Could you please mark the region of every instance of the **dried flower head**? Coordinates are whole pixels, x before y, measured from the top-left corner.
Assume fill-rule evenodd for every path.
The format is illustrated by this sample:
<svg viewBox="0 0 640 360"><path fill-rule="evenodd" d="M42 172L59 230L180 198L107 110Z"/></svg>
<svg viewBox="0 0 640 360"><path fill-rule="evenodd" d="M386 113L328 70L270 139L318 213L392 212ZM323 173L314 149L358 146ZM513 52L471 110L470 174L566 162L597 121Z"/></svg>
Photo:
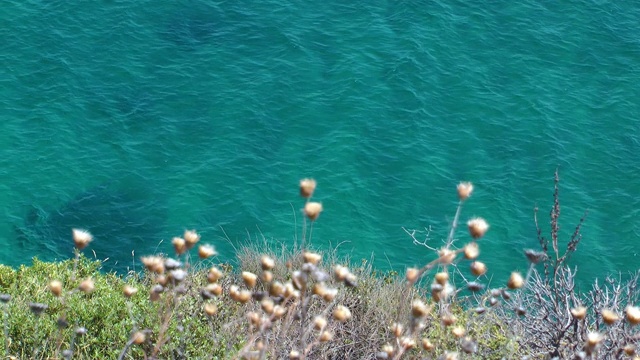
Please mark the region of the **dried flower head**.
<svg viewBox="0 0 640 360"><path fill-rule="evenodd" d="M406 272L406 278L408 282L412 284L416 282L418 278L419 274L419 270L415 268L408 268Z"/></svg>
<svg viewBox="0 0 640 360"><path fill-rule="evenodd" d="M482 218L478 217L470 220L467 223L470 235L474 239L478 239L484 236L489 227L488 223Z"/></svg>
<svg viewBox="0 0 640 360"><path fill-rule="evenodd" d="M448 272L446 272L442 271L444 272L438 272L435 276L435 278L436 282L444 286L448 281L449 280L449 276Z"/></svg>
<svg viewBox="0 0 640 360"><path fill-rule="evenodd" d="M324 329L325 328L327 324L327 320L322 316L316 316L313 321L313 325L315 329L320 331Z"/></svg>
<svg viewBox="0 0 640 360"><path fill-rule="evenodd" d="M48 308L48 306L47 304L39 303L32 303L34 302L28 304L28 305L31 311L34 315L38 316Z"/></svg>
<svg viewBox="0 0 640 360"><path fill-rule="evenodd" d="M640 324L640 308L636 306L628 306L626 309L626 318L629 323L633 326Z"/></svg>
<svg viewBox="0 0 640 360"><path fill-rule="evenodd" d="M390 326L390 330L395 337L398 338L404 333L404 326L400 323L396 323L398 322L394 323Z"/></svg>
<svg viewBox="0 0 640 360"><path fill-rule="evenodd" d="M512 272L509 279L507 283L507 286L511 289L517 289L522 288L524 284L524 280L521 274L517 272Z"/></svg>
<svg viewBox="0 0 640 360"><path fill-rule="evenodd" d="M476 242L472 242L465 245L463 250L465 258L469 260L473 260L477 258L479 255L479 247L477 243Z"/></svg>
<svg viewBox="0 0 640 360"><path fill-rule="evenodd" d="M547 257L546 253L529 249L528 249L526 250L525 251L525 255L529 261L530 262L534 264L537 264L547 259Z"/></svg>
<svg viewBox="0 0 640 360"><path fill-rule="evenodd" d="M469 198L473 190L473 186L471 182L462 182L457 185L457 190L460 201L464 201Z"/></svg>
<svg viewBox="0 0 640 360"><path fill-rule="evenodd" d="M587 346L594 347L598 345L603 339L602 335L600 333L596 332L589 332L587 335Z"/></svg>
<svg viewBox="0 0 640 360"><path fill-rule="evenodd" d="M212 245L206 244L202 245L200 245L198 249L198 254L201 259L206 259L213 256L217 255L217 253L215 249Z"/></svg>
<svg viewBox="0 0 640 360"><path fill-rule="evenodd" d="M487 270L487 269L486 265L482 262L478 261L474 261L470 263L470 269L472 274L476 276L481 276L485 274Z"/></svg>
<svg viewBox="0 0 640 360"><path fill-rule="evenodd" d="M78 289L86 294L88 294L94 291L95 289L95 285L94 281L90 278L86 278L88 279L83 280L78 287Z"/></svg>
<svg viewBox="0 0 640 360"><path fill-rule="evenodd" d="M333 318L338 321L340 322L344 322L350 319L352 315L351 314L350 310L346 307L341 305L337 305L333 312Z"/></svg>
<svg viewBox="0 0 640 360"><path fill-rule="evenodd" d="M184 239L180 237L174 237L172 240L172 244L177 255L181 255L185 253L188 250L187 247L185 239Z"/></svg>
<svg viewBox="0 0 640 360"><path fill-rule="evenodd" d="M334 270L335 278L339 281L343 282L350 273L349 269L346 267L339 265L335 265Z"/></svg>
<svg viewBox="0 0 640 360"><path fill-rule="evenodd" d="M422 348L427 351L432 351L435 347L435 345L427 338L423 338L421 342Z"/></svg>
<svg viewBox="0 0 640 360"><path fill-rule="evenodd" d="M141 331L137 331L132 335L131 340L132 343L138 345L143 344L146 340L146 335Z"/></svg>
<svg viewBox="0 0 640 360"><path fill-rule="evenodd" d="M300 195L304 198L311 198L315 190L317 184L315 180L309 178L305 178L300 181Z"/></svg>
<svg viewBox="0 0 640 360"><path fill-rule="evenodd" d="M54 296L59 297L62 293L63 287L61 281L57 280L52 280L48 285L49 289Z"/></svg>
<svg viewBox="0 0 640 360"><path fill-rule="evenodd" d="M142 257L141 260L143 264L147 269L148 271L160 274L164 273L165 269L164 260L162 257L156 256L148 256L146 257Z"/></svg>
<svg viewBox="0 0 640 360"><path fill-rule="evenodd" d="M138 289L130 285L125 285L123 288L123 293L126 298L130 298L138 292Z"/></svg>
<svg viewBox="0 0 640 360"><path fill-rule="evenodd" d="M454 251L448 248L442 248L438 251L439 259L440 263L447 265L451 264L455 258L456 254Z"/></svg>
<svg viewBox="0 0 640 360"><path fill-rule="evenodd" d="M454 326L451 331L453 335L457 338L460 338L464 336L466 332L464 328L461 326Z"/></svg>
<svg viewBox="0 0 640 360"><path fill-rule="evenodd" d="M318 338L320 342L327 342L333 339L333 335L330 331L326 330L323 330Z"/></svg>
<svg viewBox="0 0 640 360"><path fill-rule="evenodd" d="M317 264L321 261L322 257L320 254L311 252L304 252L303 255L303 259L305 263L309 263L315 265L319 265Z"/></svg>
<svg viewBox="0 0 640 360"><path fill-rule="evenodd" d="M268 283L272 282L274 277L273 273L270 271L266 270L261 273L260 278L263 282Z"/></svg>
<svg viewBox="0 0 640 360"><path fill-rule="evenodd" d="M77 249L81 250L85 248L93 239L93 237L88 231L80 229L72 229L72 234L74 243Z"/></svg>
<svg viewBox="0 0 640 360"><path fill-rule="evenodd" d="M429 312L429 307L422 301L418 299L414 299L411 306L412 314L413 316L417 318L426 316Z"/></svg>
<svg viewBox="0 0 640 360"><path fill-rule="evenodd" d="M215 303L206 303L204 306L204 310L206 315L211 316L217 315L218 309Z"/></svg>
<svg viewBox="0 0 640 360"><path fill-rule="evenodd" d="M216 267L211 267L213 268L210 268L208 273L207 275L207 279L209 283L213 283L218 281L223 275L222 271Z"/></svg>
<svg viewBox="0 0 640 360"><path fill-rule="evenodd" d="M11 296L8 294L3 294L5 293L1 294L0 295L0 302L5 303L5 304L9 302L11 300Z"/></svg>
<svg viewBox="0 0 640 360"><path fill-rule="evenodd" d="M309 202L305 204L304 211L305 215L312 221L315 221L323 210L323 207L321 203L317 202Z"/></svg>
<svg viewBox="0 0 640 360"><path fill-rule="evenodd" d="M247 271L243 271L242 274L243 281L244 281L247 287L252 288L256 285L257 281L257 275L253 273Z"/></svg>
<svg viewBox="0 0 640 360"><path fill-rule="evenodd" d="M601 315L603 319L603 320L607 325L611 325L617 322L620 318L615 312L609 309L604 309L601 311Z"/></svg>
<svg viewBox="0 0 640 360"><path fill-rule="evenodd" d="M575 319L580 320L584 319L586 317L587 309L586 307L582 306L577 306L579 307L573 308L570 310L571 314Z"/></svg>
<svg viewBox="0 0 640 360"><path fill-rule="evenodd" d="M261 257L261 265L263 270L268 271L266 270L271 270L275 267L275 263L274 259L268 256L265 255Z"/></svg>
<svg viewBox="0 0 640 360"><path fill-rule="evenodd" d="M195 230L185 230L183 237L186 243L187 248L190 249L199 241L201 237L200 236Z"/></svg>

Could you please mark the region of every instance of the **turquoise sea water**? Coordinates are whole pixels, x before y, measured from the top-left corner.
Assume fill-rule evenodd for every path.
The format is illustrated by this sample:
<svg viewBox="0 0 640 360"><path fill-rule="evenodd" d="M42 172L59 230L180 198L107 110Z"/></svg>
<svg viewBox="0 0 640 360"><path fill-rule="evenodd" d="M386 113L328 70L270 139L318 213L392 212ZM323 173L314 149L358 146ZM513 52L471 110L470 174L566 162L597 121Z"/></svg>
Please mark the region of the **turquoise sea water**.
<svg viewBox="0 0 640 360"><path fill-rule="evenodd" d="M3 0L0 9L0 203L4 216L0 223L0 262L12 265L28 263L33 255L49 260L71 257L70 227L86 227L97 236L91 248L116 269L132 264L132 257L170 249L168 241L186 228L195 228L227 258L233 257L233 247L262 236L273 242L293 243L295 213L300 226L302 201L297 196L297 181L312 176L320 182L316 197L326 208L313 230L313 245L325 249L338 244L341 255L371 259L382 269L420 265L433 256L427 249L414 245L403 229L431 228L431 243L436 247L445 236L456 207L455 185L461 180L473 181L477 191L462 211L462 220L480 214L492 225L481 249L495 279L526 265L521 249L537 247L532 207L539 205L542 225L547 230L555 168L560 169L562 206L561 225L565 242L585 209L589 210L579 251L572 259L582 279L638 269L640 247L640 3L635 1L331 1L102 1L81 3L50 0Z"/></svg>

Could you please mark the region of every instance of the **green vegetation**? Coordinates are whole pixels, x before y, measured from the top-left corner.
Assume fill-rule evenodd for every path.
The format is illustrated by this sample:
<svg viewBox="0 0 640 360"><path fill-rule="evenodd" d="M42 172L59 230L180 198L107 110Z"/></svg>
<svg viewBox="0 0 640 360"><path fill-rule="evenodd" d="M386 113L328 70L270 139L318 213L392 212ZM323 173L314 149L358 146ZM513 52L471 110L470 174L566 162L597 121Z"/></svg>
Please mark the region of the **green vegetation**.
<svg viewBox="0 0 640 360"><path fill-rule="evenodd" d="M639 337L634 328L640 321L640 310L632 305L639 295L631 282L623 286L611 280L610 288L596 284L588 295L574 293L573 274L564 262L578 246L581 220L564 251L557 235L559 212L557 180L549 241L538 232L542 251L527 250L522 260L530 263L528 274L513 273L503 288L484 289L486 265L478 259L481 240L490 226L480 217L466 223L471 241L459 246L456 233L461 210L473 190L471 183L458 184L459 203L450 233L443 247L433 248L416 238L416 232L407 231L415 242L435 251L433 259L420 267L407 269L406 274L375 271L366 260L356 263L311 250L313 227L322 212L322 205L311 200L316 181L305 179L300 184L305 216L300 236L301 244L277 249L250 247L238 249L239 269L215 262L214 247L200 244L200 235L190 230L172 240L176 256L143 256L144 272L122 275L100 273L100 263L86 259L80 252L91 244L92 236L86 231L74 229L71 237L76 247L75 258L50 264L34 259L33 264L15 269L0 265L0 303L3 309L3 329L0 350L7 358L30 359L310 359L467 359L560 358L596 359L633 358Z"/></svg>

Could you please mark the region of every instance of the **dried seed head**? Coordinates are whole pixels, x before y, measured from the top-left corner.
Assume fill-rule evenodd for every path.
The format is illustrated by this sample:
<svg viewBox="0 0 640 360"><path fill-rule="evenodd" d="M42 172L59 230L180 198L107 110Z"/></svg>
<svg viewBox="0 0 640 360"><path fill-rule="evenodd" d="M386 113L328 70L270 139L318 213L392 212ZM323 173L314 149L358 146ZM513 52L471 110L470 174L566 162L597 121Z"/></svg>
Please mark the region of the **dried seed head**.
<svg viewBox="0 0 640 360"><path fill-rule="evenodd" d="M326 288L322 297L326 302L330 302L334 300L337 295L338 291L336 288Z"/></svg>
<svg viewBox="0 0 640 360"><path fill-rule="evenodd" d="M469 260L473 260L477 258L479 255L479 247L477 243L475 242L471 242L464 246L464 250L463 250L465 258Z"/></svg>
<svg viewBox="0 0 640 360"><path fill-rule="evenodd" d="M456 322L457 318L454 315L450 314L444 314L441 319L444 326L450 326L452 325Z"/></svg>
<svg viewBox="0 0 640 360"><path fill-rule="evenodd" d="M465 337L465 338L461 340L461 348L465 353L470 354L477 352L478 348L477 344L469 337Z"/></svg>
<svg viewBox="0 0 640 360"><path fill-rule="evenodd" d="M444 286L448 281L449 279L449 274L446 272L440 272L436 274L435 277L436 282Z"/></svg>
<svg viewBox="0 0 640 360"><path fill-rule="evenodd" d="M154 280L155 280L156 283L164 287L165 286L167 285L169 281L169 277L164 274L160 274L162 275L157 275Z"/></svg>
<svg viewBox="0 0 640 360"><path fill-rule="evenodd" d="M266 313L270 315L272 314L275 306L275 305L274 301L271 298L267 297L263 299L260 302L262 310Z"/></svg>
<svg viewBox="0 0 640 360"><path fill-rule="evenodd" d="M256 326L260 326L261 322L261 319L260 314L257 313L252 311L247 314L247 318L248 318L251 325Z"/></svg>
<svg viewBox="0 0 640 360"><path fill-rule="evenodd" d="M83 280L78 287L79 290L87 294L91 293L95 290L95 286L94 281L90 278L86 278L88 279Z"/></svg>
<svg viewBox="0 0 640 360"><path fill-rule="evenodd" d="M422 301L418 299L414 299L412 303L411 310L412 308L412 315L417 318L426 316L429 312L429 309L426 304Z"/></svg>
<svg viewBox="0 0 640 360"><path fill-rule="evenodd" d="M266 270L271 270L275 267L275 263L274 259L268 256L265 255L261 257L261 265L263 270L268 271Z"/></svg>
<svg viewBox="0 0 640 360"><path fill-rule="evenodd" d="M640 324L640 308L636 306L628 306L626 309L626 318L629 323L633 326Z"/></svg>
<svg viewBox="0 0 640 360"><path fill-rule="evenodd" d="M198 253L200 258L202 259L206 259L210 257L214 256L218 254L214 247L213 246L208 244L203 244L205 245L200 245L198 248Z"/></svg>
<svg viewBox="0 0 640 360"><path fill-rule="evenodd" d="M334 270L335 278L339 281L344 281L350 273L349 269L346 267L339 265L335 265Z"/></svg>
<svg viewBox="0 0 640 360"><path fill-rule="evenodd" d="M406 272L406 278L408 282L412 284L416 282L418 278L419 274L419 270L415 268L408 268Z"/></svg>
<svg viewBox="0 0 640 360"><path fill-rule="evenodd" d="M471 194L473 190L473 186L472 183L468 182L462 182L457 185L457 190L459 198L461 201L465 201Z"/></svg>
<svg viewBox="0 0 640 360"><path fill-rule="evenodd" d="M322 331L319 337L319 341L322 342L327 342L333 339L333 335L330 331L326 330L325 330L323 331Z"/></svg>
<svg viewBox="0 0 640 360"><path fill-rule="evenodd" d="M186 242L183 238L179 237L175 237L172 239L172 243L175 251L177 255L180 255L184 253L188 250L187 247Z"/></svg>
<svg viewBox="0 0 640 360"><path fill-rule="evenodd" d="M72 235L74 243L77 249L81 250L85 248L93 239L93 237L88 231L80 229L72 229Z"/></svg>
<svg viewBox="0 0 640 360"><path fill-rule="evenodd" d="M269 294L272 296L278 297L284 295L285 290L285 286L281 283L277 281L273 282L269 288Z"/></svg>
<svg viewBox="0 0 640 360"><path fill-rule="evenodd" d="M146 340L146 335L143 333L145 332L137 331L132 335L131 342L134 344L138 345L143 344Z"/></svg>
<svg viewBox="0 0 640 360"><path fill-rule="evenodd" d="M592 347L594 347L598 345L603 339L602 335L600 333L596 332L589 332L587 336L587 346Z"/></svg>
<svg viewBox="0 0 640 360"><path fill-rule="evenodd" d="M618 321L620 318L615 312L609 309L602 309L601 313L603 320L607 325L611 325Z"/></svg>
<svg viewBox="0 0 640 360"><path fill-rule="evenodd" d="M357 285L357 278L353 273L349 273L346 278L345 277L344 284L348 287L356 287Z"/></svg>
<svg viewBox="0 0 640 360"><path fill-rule="evenodd" d="M315 190L317 184L315 180L309 178L305 178L300 181L300 195L304 198L311 198Z"/></svg>
<svg viewBox="0 0 640 360"><path fill-rule="evenodd" d="M580 320L584 319L586 317L587 309L586 307L582 306L577 306L579 307L573 308L570 310L571 314L575 319Z"/></svg>
<svg viewBox="0 0 640 360"><path fill-rule="evenodd" d="M410 349L416 347L416 342L413 338L408 336L405 336L399 339L400 346L404 348L405 349Z"/></svg>
<svg viewBox="0 0 640 360"><path fill-rule="evenodd" d="M427 351L432 351L435 347L433 343L427 338L423 338L421 342L422 348Z"/></svg>
<svg viewBox="0 0 640 360"><path fill-rule="evenodd" d="M280 305L276 305L275 307L274 305L273 313L272 315L275 320L282 318L286 313L287 309Z"/></svg>
<svg viewBox="0 0 640 360"><path fill-rule="evenodd" d="M304 211L305 215L312 221L316 221L323 209L323 207L321 203L317 202L309 202L305 204Z"/></svg>
<svg viewBox="0 0 640 360"><path fill-rule="evenodd" d="M320 316L316 316L313 321L313 325L315 329L319 331L323 330L326 326L327 325L327 321L324 317Z"/></svg>
<svg viewBox="0 0 640 360"><path fill-rule="evenodd" d="M185 230L183 237L186 243L187 248L189 249L193 247L200 239L201 238L199 234L194 230Z"/></svg>
<svg viewBox="0 0 640 360"><path fill-rule="evenodd" d="M147 269L148 271L160 274L164 273L165 269L164 260L162 257L156 256L148 256L146 257L142 257L141 260L143 264Z"/></svg>
<svg viewBox="0 0 640 360"><path fill-rule="evenodd" d="M125 285L123 288L123 293L126 298L130 298L138 292L138 289L130 285Z"/></svg>
<svg viewBox="0 0 640 360"><path fill-rule="evenodd" d="M524 284L524 280L521 274L517 272L512 272L509 279L507 283L507 286L511 289L517 289L522 288Z"/></svg>
<svg viewBox="0 0 640 360"><path fill-rule="evenodd" d="M261 273L260 278L264 283L269 283L273 281L274 276L272 272L268 270L265 270Z"/></svg>
<svg viewBox="0 0 640 360"><path fill-rule="evenodd" d="M296 289L301 290L306 289L307 279L307 274L300 271L294 271L291 279L292 283L295 287Z"/></svg>
<svg viewBox="0 0 640 360"><path fill-rule="evenodd" d="M537 264L547 259L547 255L544 252L529 249L525 250L525 255L529 261L530 262L534 264Z"/></svg>
<svg viewBox="0 0 640 360"><path fill-rule="evenodd" d="M443 357L444 360L457 360L458 358L458 353L456 352L450 352L446 351Z"/></svg>
<svg viewBox="0 0 640 360"><path fill-rule="evenodd" d="M486 265L482 262L478 261L474 261L470 263L470 269L472 274L476 276L481 276L485 274L487 270L487 269Z"/></svg>
<svg viewBox="0 0 640 360"><path fill-rule="evenodd" d="M304 252L303 255L303 259L305 263L309 263L314 265L318 265L322 258L323 257L319 254L311 252Z"/></svg>
<svg viewBox="0 0 640 360"><path fill-rule="evenodd" d="M394 348L393 346L389 344L385 344L382 348L381 350L386 354L387 354L388 357L392 357L393 356L395 352L394 353Z"/></svg>
<svg viewBox="0 0 640 360"><path fill-rule="evenodd" d="M470 234L473 239L478 239L484 236L487 231L489 227L488 223L482 218L474 218L468 221L467 224Z"/></svg>
<svg viewBox="0 0 640 360"><path fill-rule="evenodd" d="M344 322L350 319L352 315L351 314L350 310L346 307L341 305L338 306L337 305L333 312L333 318L338 321L340 322Z"/></svg>
<svg viewBox="0 0 640 360"><path fill-rule="evenodd" d="M467 285L467 287L470 291L475 292L482 290L484 286L481 283L473 281L474 282L469 282Z"/></svg>
<svg viewBox="0 0 640 360"><path fill-rule="evenodd" d="M326 286L322 283L315 283L312 288L312 293L321 297L325 294L326 290Z"/></svg>
<svg viewBox="0 0 640 360"><path fill-rule="evenodd" d="M205 290L215 296L219 296L221 295L223 290L221 285L217 283L210 283L205 286Z"/></svg>
<svg viewBox="0 0 640 360"><path fill-rule="evenodd" d="M440 263L444 264L445 265L451 264L455 258L456 253L452 250L447 248L443 248L438 251L439 259Z"/></svg>
<svg viewBox="0 0 640 360"><path fill-rule="evenodd" d="M390 328L390 330L395 337L398 338L404 333L404 328L402 324L398 323L393 323Z"/></svg>
<svg viewBox="0 0 640 360"><path fill-rule="evenodd" d="M632 344L628 344L624 346L623 351L624 351L626 355L631 356L635 354L635 349L636 349L634 345Z"/></svg>
<svg viewBox="0 0 640 360"><path fill-rule="evenodd" d="M209 316L213 316L217 314L218 309L215 303L206 303L204 306L204 310L207 315Z"/></svg>
<svg viewBox="0 0 640 360"><path fill-rule="evenodd" d="M243 273L242 271L242 276L243 280L247 287L251 288L255 287L255 286L257 282L257 275L254 275L256 274L250 272L244 271Z"/></svg>
<svg viewBox="0 0 640 360"><path fill-rule="evenodd" d="M164 266L166 270L173 270L181 268L183 265L180 261L170 258L168 258L164 260Z"/></svg>
<svg viewBox="0 0 640 360"><path fill-rule="evenodd" d="M62 293L63 287L61 281L57 280L53 280L48 284L49 289L54 296L59 297Z"/></svg>
<svg viewBox="0 0 640 360"><path fill-rule="evenodd" d="M246 290L242 290L238 293L238 297L237 301L244 304L250 300L252 296L252 294L250 291Z"/></svg>
<svg viewBox="0 0 640 360"><path fill-rule="evenodd" d="M48 305L40 303L29 303L28 305L32 313L37 316L41 314L42 312L48 308Z"/></svg>
<svg viewBox="0 0 640 360"><path fill-rule="evenodd" d="M451 329L452 334L457 338L460 338L465 335L465 329L461 326L456 326Z"/></svg>
<svg viewBox="0 0 640 360"><path fill-rule="evenodd" d="M169 276L175 283L179 283L185 280L187 276L187 272L185 270L181 269L174 269L176 270L172 270L169 272Z"/></svg>
<svg viewBox="0 0 640 360"><path fill-rule="evenodd" d="M8 294L3 294L5 293L1 294L0 295L0 302L5 303L5 304L9 302L11 300L11 296Z"/></svg>
<svg viewBox="0 0 640 360"><path fill-rule="evenodd" d="M299 351L295 350L291 350L291 352L289 354L289 359L292 360L297 360L301 359L301 355Z"/></svg>
<svg viewBox="0 0 640 360"><path fill-rule="evenodd" d="M207 275L207 279L209 283L213 283L218 281L223 275L222 271L216 267L211 267L213 268L210 268L208 273Z"/></svg>

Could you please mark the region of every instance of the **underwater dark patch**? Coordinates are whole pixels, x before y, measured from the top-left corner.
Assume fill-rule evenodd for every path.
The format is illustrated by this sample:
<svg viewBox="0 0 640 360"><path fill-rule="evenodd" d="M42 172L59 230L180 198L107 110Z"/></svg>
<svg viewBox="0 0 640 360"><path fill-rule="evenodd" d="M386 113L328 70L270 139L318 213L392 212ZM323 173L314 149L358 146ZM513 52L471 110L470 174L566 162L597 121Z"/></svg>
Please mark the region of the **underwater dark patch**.
<svg viewBox="0 0 640 360"><path fill-rule="evenodd" d="M23 224L15 227L17 240L23 245L34 247L34 254L46 260L69 258L73 256L73 243L71 237L71 228L80 228L89 230L94 236L94 240L84 253L89 257L95 256L99 260L109 259L104 266L106 270L124 271L133 264L132 251L136 253L136 259L146 251L155 247L160 241L165 219L165 209L148 190L141 186L119 185L101 185L80 193L59 208L48 211L35 207L27 211Z"/></svg>

